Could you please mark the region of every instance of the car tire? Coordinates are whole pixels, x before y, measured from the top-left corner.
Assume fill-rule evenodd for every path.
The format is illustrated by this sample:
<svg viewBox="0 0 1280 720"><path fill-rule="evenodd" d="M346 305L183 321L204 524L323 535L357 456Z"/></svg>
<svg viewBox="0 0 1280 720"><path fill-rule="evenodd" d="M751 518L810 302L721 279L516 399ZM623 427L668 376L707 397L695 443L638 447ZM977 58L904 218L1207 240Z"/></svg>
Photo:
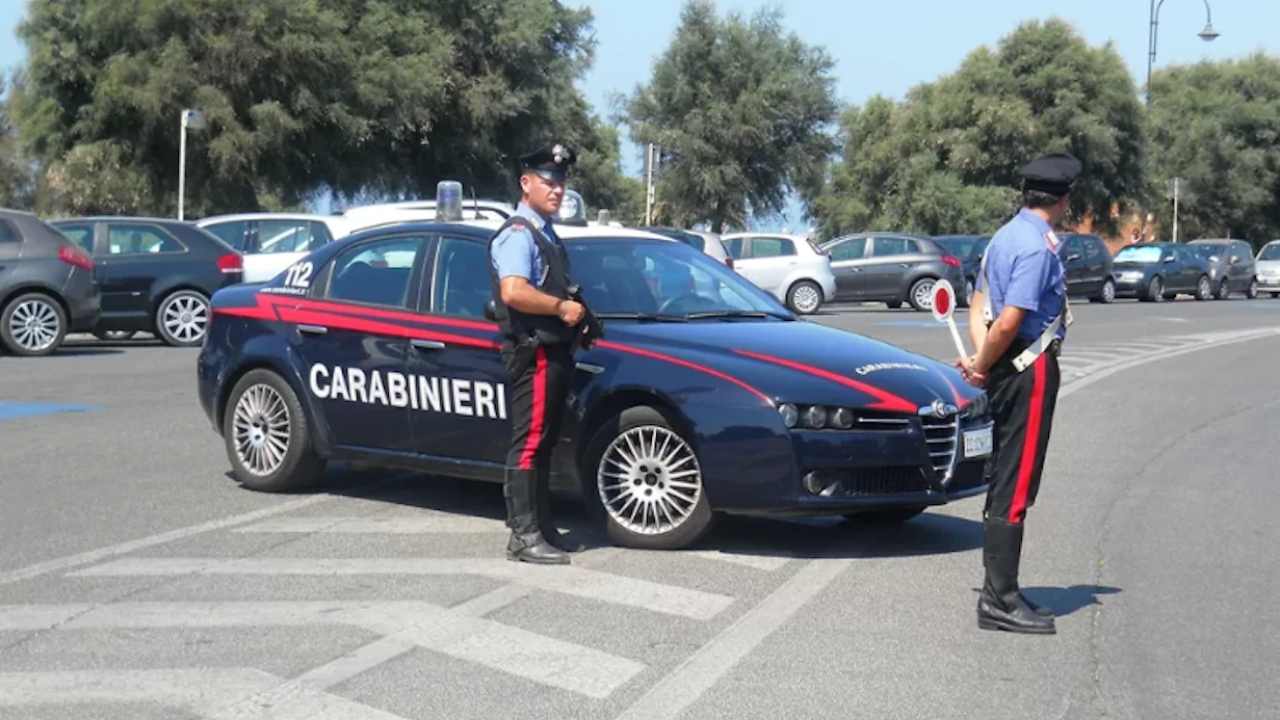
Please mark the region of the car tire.
<svg viewBox="0 0 1280 720"><path fill-rule="evenodd" d="M582 473L584 497L593 512L603 516L608 537L617 545L641 549L668 550L683 548L697 541L711 527L713 516L702 479L701 467L692 445L665 415L653 407L637 406L623 411L596 434L588 447Z"/></svg>
<svg viewBox="0 0 1280 720"><path fill-rule="evenodd" d="M931 310L932 297L932 291L937 281L934 277L926 277L918 280L913 283L908 294L908 299L915 310L922 312L926 312Z"/></svg>
<svg viewBox="0 0 1280 720"><path fill-rule="evenodd" d="M199 292L191 290L180 290L167 295L157 306L154 321L157 337L170 346L179 347L195 347L201 345L207 332L211 310L208 298Z"/></svg>
<svg viewBox="0 0 1280 720"><path fill-rule="evenodd" d="M1164 293L1162 280L1159 276L1155 276L1152 280L1148 287L1147 297L1145 299L1152 302L1160 303L1165 301L1167 297Z"/></svg>
<svg viewBox="0 0 1280 720"><path fill-rule="evenodd" d="M67 316L58 300L48 294L33 292L20 295L9 302L0 314L0 345L12 355L28 357L46 356L58 349L65 338L68 328Z"/></svg>
<svg viewBox="0 0 1280 720"><path fill-rule="evenodd" d="M1258 286L1256 278L1252 278L1245 292L1245 297L1250 300L1258 298Z"/></svg>
<svg viewBox="0 0 1280 720"><path fill-rule="evenodd" d="M1215 290L1212 297L1217 300L1224 300L1229 299L1231 293L1228 281L1225 277Z"/></svg>
<svg viewBox="0 0 1280 720"><path fill-rule="evenodd" d="M892 301L886 301L886 306L890 309L899 309L903 305L902 301L898 300Z"/></svg>
<svg viewBox="0 0 1280 720"><path fill-rule="evenodd" d="M796 314L807 315L817 312L821 307L823 300L823 291L817 283L805 279L794 283L789 289L786 295L786 306Z"/></svg>
<svg viewBox="0 0 1280 720"><path fill-rule="evenodd" d="M105 342L118 342L130 340L137 334L137 331L131 330L95 330L92 334L98 339Z"/></svg>
<svg viewBox="0 0 1280 720"><path fill-rule="evenodd" d="M903 524L920 515L926 510L926 506L913 506L911 507L880 509L845 515L845 520L852 524L883 526L894 526Z"/></svg>
<svg viewBox="0 0 1280 720"><path fill-rule="evenodd" d="M228 399L223 419L224 442L234 477L243 487L260 492L288 492L304 489L316 483L323 473L324 462L315 451L307 416L294 389L281 377L271 370L257 369L244 374L235 385Z"/></svg>
<svg viewBox="0 0 1280 720"><path fill-rule="evenodd" d="M964 294L963 298L958 299L957 305L961 308L968 308L975 292L975 286L972 280L966 279L965 286L963 290Z"/></svg>
<svg viewBox="0 0 1280 720"><path fill-rule="evenodd" d="M1116 293L1115 282L1109 278L1104 282L1098 294L1090 299L1092 303L1110 304L1115 301Z"/></svg>
<svg viewBox="0 0 1280 720"><path fill-rule="evenodd" d="M1214 294L1211 281L1208 277L1202 275L1198 280L1194 297L1198 301L1204 301L1212 299Z"/></svg>

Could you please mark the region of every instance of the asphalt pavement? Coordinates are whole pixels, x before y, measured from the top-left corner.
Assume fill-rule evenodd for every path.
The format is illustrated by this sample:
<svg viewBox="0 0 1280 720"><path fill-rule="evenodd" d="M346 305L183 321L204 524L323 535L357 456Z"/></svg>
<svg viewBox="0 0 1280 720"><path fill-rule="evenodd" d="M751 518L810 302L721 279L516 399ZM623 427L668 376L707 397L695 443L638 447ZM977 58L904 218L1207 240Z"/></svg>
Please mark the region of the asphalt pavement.
<svg viewBox="0 0 1280 720"><path fill-rule="evenodd" d="M1278 571L1280 492L1274 478L1280 396L1273 359L1280 353L1280 299L1226 302L1074 304L1076 321L1062 358L1064 385L1040 499L1029 515L1022 581L1030 597L1059 614L1056 637L1024 637L976 630L973 611L980 578L980 497L937 508L895 530L828 520L724 519L697 549L664 553L609 548L570 498L557 501L557 517L593 546L569 568L529 568L501 560L503 503L497 486L398 473L331 468L319 493L268 495L245 491L230 479L222 445L195 400L194 352L146 341L106 344L78 337L54 358L0 361L0 718L686 718L1269 718L1280 717ZM924 314L872 306L837 306L814 319L948 360L954 353L949 336Z"/></svg>

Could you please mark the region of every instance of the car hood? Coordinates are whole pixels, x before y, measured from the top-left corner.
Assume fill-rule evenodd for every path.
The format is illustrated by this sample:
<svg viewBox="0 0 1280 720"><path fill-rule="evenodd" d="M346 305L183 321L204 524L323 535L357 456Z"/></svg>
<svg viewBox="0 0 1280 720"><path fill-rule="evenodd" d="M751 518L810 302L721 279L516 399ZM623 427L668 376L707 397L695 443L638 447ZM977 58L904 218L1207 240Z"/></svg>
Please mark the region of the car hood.
<svg viewBox="0 0 1280 720"><path fill-rule="evenodd" d="M698 364L751 386L777 402L838 405L912 414L936 401L963 407L981 392L967 385L953 367L872 338L806 321L695 321L687 323L647 323L613 322L607 325L606 338L609 342Z"/></svg>
<svg viewBox="0 0 1280 720"><path fill-rule="evenodd" d="M1264 260L1256 262L1256 272L1261 273L1265 271L1269 273L1275 273L1280 272L1280 260Z"/></svg>

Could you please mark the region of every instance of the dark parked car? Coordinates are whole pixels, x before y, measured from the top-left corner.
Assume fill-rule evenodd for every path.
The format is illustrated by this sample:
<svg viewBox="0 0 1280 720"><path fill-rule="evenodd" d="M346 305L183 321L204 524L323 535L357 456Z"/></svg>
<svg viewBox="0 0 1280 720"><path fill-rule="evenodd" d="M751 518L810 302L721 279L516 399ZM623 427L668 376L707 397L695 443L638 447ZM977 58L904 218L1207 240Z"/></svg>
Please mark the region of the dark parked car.
<svg viewBox="0 0 1280 720"><path fill-rule="evenodd" d="M1064 263L1069 297L1088 297L1092 302L1110 303L1116 298L1116 282L1112 275L1112 257L1104 241L1099 236L1088 234L1065 234L1060 237L1059 255Z"/></svg>
<svg viewBox="0 0 1280 720"><path fill-rule="evenodd" d="M1178 293L1194 295L1197 300L1208 300L1213 296L1207 264L1188 245L1169 243L1152 243L1125 247L1114 257L1112 274L1116 284L1117 297L1136 297L1143 301L1160 302L1175 298Z"/></svg>
<svg viewBox="0 0 1280 720"><path fill-rule="evenodd" d="M1250 299L1256 298L1258 291L1257 274L1253 248L1248 241L1236 239L1198 239L1189 244L1209 265L1214 295L1217 299L1227 299L1232 292L1240 292Z"/></svg>
<svg viewBox="0 0 1280 720"><path fill-rule="evenodd" d="M188 223L153 218L95 217L60 220L51 224L73 242L93 254L96 261L96 278L102 293L102 313L93 333L100 337L116 339L130 336L138 331L151 332L168 344L176 346L198 346L203 341L209 321L209 299L216 290L241 281L243 270L242 256L220 239Z"/></svg>
<svg viewBox="0 0 1280 720"><path fill-rule="evenodd" d="M824 243L821 248L831 256L831 265L836 278L836 301L882 301L892 308L900 307L903 302L910 302L915 309L925 312L931 308L933 285L940 279L948 279L956 289L966 286L962 261L929 238L893 233L862 233L837 238Z"/></svg>
<svg viewBox="0 0 1280 720"><path fill-rule="evenodd" d="M981 270L981 261L991 237L990 235L940 235L931 238L948 252L961 260L965 283L963 287L956 287L962 294L959 303L961 307L966 307L977 285L977 278Z"/></svg>
<svg viewBox="0 0 1280 720"><path fill-rule="evenodd" d="M68 332L78 332L90 330L98 320L100 296L93 277L94 260L32 214L0 209L0 348L16 355L29 356L47 355L58 348Z"/></svg>

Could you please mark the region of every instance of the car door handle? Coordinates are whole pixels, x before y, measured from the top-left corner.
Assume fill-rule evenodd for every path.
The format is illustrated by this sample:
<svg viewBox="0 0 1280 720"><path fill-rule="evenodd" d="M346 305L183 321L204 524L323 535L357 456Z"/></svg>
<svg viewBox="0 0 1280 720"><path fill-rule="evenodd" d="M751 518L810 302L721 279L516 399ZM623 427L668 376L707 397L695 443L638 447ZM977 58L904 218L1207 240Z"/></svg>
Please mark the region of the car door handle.
<svg viewBox="0 0 1280 720"><path fill-rule="evenodd" d="M446 344L439 341L420 339L413 339L411 342L411 346L418 350L429 351L436 351L446 349Z"/></svg>
<svg viewBox="0 0 1280 720"><path fill-rule="evenodd" d="M327 334L329 328L322 326L303 324L299 324L297 327L298 331L303 334L314 335L322 335Z"/></svg>
<svg viewBox="0 0 1280 720"><path fill-rule="evenodd" d="M576 368L581 371L596 375L603 373L606 369L602 366L583 362L576 362Z"/></svg>

